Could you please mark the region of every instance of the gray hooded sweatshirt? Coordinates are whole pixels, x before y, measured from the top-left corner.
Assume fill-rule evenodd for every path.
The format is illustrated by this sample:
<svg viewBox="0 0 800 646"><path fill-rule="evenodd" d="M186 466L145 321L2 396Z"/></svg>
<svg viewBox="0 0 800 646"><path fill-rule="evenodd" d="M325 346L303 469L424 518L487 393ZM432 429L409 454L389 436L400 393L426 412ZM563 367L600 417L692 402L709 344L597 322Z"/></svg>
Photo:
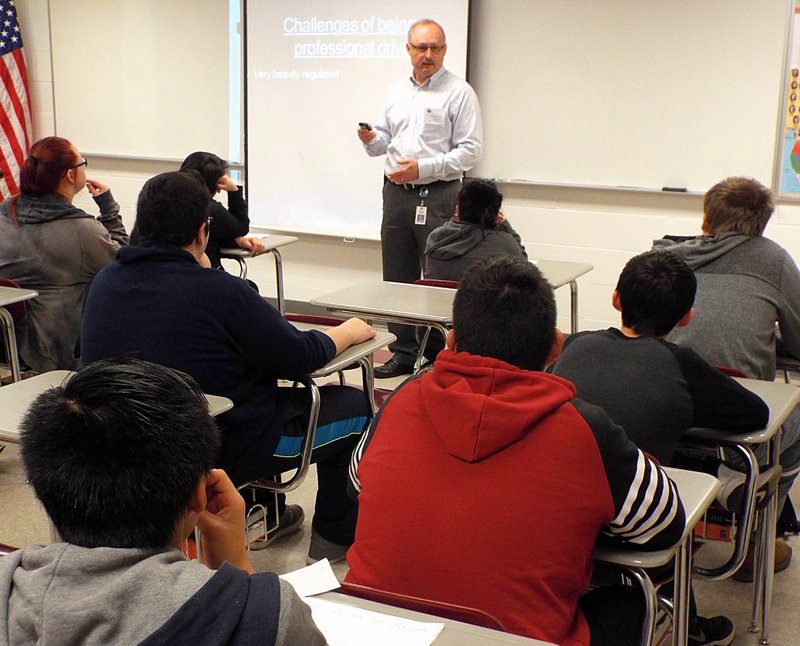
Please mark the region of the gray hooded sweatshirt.
<svg viewBox="0 0 800 646"><path fill-rule="evenodd" d="M694 271L698 282L694 318L688 326L674 330L666 339L690 347L712 364L737 368L752 378L773 380L775 376L776 334L779 330L783 345L783 352L800 358L800 271L790 255L776 243L761 236L753 237L736 233L728 233L715 236L700 236L678 243L668 240L656 240L653 246L669 250L685 260Z"/></svg>
<svg viewBox="0 0 800 646"><path fill-rule="evenodd" d="M0 646L79 644L83 645L136 644L146 639L148 644L166 644L178 639L184 643L223 644L263 644L325 646L325 639L313 623L309 607L301 601L289 584L268 573L250 576L226 563L218 572L185 557L175 549L147 550L80 547L63 542L44 546L31 546L0 558Z"/></svg>
<svg viewBox="0 0 800 646"><path fill-rule="evenodd" d="M102 213L97 219L56 195L32 196L21 195L14 203L15 219L9 210L10 199L0 204L0 277L13 280L23 287L36 290L39 296L27 302L27 314L17 327L19 352L26 363L38 372L75 368L74 351L79 334L84 301L94 275L103 267L113 262L119 246L128 244L128 238L119 213L120 209L109 190L94 198Z"/></svg>
<svg viewBox="0 0 800 646"><path fill-rule="evenodd" d="M453 217L443 225L432 231L427 239L425 253L426 257L425 278L460 281L469 266L482 257L497 254L505 254L528 258L520 237L506 219L493 229L486 229L477 224L469 222Z"/></svg>

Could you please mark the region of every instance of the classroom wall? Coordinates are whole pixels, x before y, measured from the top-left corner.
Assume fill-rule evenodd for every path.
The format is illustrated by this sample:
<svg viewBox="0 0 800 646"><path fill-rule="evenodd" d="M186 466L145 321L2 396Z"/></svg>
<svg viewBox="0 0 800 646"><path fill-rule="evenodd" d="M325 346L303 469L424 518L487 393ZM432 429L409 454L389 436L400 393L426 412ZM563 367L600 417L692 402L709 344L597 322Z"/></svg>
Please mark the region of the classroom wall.
<svg viewBox="0 0 800 646"><path fill-rule="evenodd" d="M579 280L580 329L594 329L617 324L619 318L610 305L610 295L622 266L635 253L649 248L651 240L666 234L693 234L699 232L702 202L700 196L514 185L502 185L505 214L523 238L531 257L591 262L596 269ZM301 242L283 249L286 296L289 301L307 301L315 296L348 284L380 277L380 243L368 241L349 241L319 236L303 236ZM47 0L21 0L18 5L32 92L35 139L55 133L53 108ZM175 169L170 164L107 158L91 157L88 176L108 182L121 206L126 225L130 228L134 218L136 197L143 182L154 173ZM787 249L796 259L800 259L800 205L780 204L765 233ZM274 269L270 256L250 260L249 277L256 281L265 295L274 295ZM568 329L568 290L562 289L557 292L561 326ZM97 213L90 198L85 191L76 201L90 212ZM87 97L86 110L92 109L93 97ZM102 92L102 79L98 79L98 93ZM81 61L91 69L91 62Z"/></svg>

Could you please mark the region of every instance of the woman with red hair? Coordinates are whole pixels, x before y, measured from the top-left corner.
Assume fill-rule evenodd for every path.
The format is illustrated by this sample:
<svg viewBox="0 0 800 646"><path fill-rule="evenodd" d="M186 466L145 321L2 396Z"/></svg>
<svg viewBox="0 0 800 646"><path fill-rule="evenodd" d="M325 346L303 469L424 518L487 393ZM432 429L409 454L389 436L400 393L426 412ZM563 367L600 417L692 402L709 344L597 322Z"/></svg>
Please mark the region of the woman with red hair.
<svg viewBox="0 0 800 646"><path fill-rule="evenodd" d="M28 302L28 312L17 329L19 350L23 360L38 373L58 369L71 369L77 366L75 355L85 297L93 277L102 267L113 262L118 248L129 243L116 202L106 184L86 177L87 162L72 143L60 137L47 137L34 143L21 169L20 180L21 194L0 203L0 277L14 280L22 286L39 291L39 296ZM74 198L86 186L100 209L100 215L96 218L73 205Z"/></svg>

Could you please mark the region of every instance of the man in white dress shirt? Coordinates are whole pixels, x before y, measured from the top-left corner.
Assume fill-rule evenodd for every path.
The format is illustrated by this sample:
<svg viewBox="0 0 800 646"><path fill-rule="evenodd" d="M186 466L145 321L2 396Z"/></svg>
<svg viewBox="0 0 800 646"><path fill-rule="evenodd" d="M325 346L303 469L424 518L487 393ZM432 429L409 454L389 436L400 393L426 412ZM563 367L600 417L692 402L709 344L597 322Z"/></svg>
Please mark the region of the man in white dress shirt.
<svg viewBox="0 0 800 646"><path fill-rule="evenodd" d="M358 136L370 156L386 155L381 234L382 246L383 280L411 284L420 277L424 264L425 244L429 233L453 216L455 202L463 174L478 164L483 148L481 111L475 92L466 82L442 67L447 48L444 30L436 21L425 19L415 22L409 29L407 47L413 69L412 76L394 85L390 90L382 120L373 127L358 127ZM387 378L412 372L418 345L414 327L390 324L390 329L398 338L390 347L394 354L390 361L374 370L377 378Z"/></svg>

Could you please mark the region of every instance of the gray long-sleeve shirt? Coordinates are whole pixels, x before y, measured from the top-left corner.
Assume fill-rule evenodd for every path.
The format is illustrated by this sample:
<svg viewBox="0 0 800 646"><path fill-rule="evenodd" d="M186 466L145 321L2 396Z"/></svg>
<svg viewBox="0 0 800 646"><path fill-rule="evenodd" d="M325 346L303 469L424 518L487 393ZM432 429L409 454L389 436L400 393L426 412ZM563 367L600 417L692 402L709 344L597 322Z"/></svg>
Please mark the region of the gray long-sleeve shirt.
<svg viewBox="0 0 800 646"><path fill-rule="evenodd" d="M694 271L698 282L694 318L690 324L671 333L667 338L673 342L691 347L710 363L736 368L755 378L773 380L775 375L776 338L779 329L785 351L800 358L800 272L789 253L769 239L732 233L713 236L701 236L679 243L663 240L656 241L655 245L669 250L685 260Z"/></svg>

